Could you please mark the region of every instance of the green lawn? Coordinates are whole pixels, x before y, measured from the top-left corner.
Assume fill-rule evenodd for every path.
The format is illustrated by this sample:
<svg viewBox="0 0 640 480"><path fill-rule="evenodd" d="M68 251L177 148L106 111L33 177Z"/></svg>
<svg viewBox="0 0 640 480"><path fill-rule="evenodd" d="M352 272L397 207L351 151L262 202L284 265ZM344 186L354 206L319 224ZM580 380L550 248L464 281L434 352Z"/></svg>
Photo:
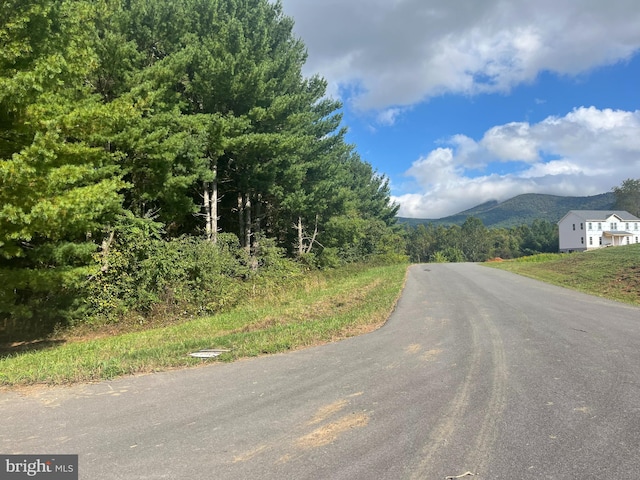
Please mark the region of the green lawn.
<svg viewBox="0 0 640 480"><path fill-rule="evenodd" d="M499 268L557 285L608 298L640 306L640 243L627 246L612 247L586 252L567 254L544 254L507 261L488 263L486 265Z"/></svg>

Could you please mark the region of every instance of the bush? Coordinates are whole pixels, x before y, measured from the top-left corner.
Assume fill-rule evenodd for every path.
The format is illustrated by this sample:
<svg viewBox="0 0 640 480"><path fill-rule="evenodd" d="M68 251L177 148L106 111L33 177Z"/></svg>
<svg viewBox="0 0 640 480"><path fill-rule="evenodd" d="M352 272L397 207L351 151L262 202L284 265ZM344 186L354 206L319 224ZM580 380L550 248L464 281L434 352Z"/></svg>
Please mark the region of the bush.
<svg viewBox="0 0 640 480"><path fill-rule="evenodd" d="M214 313L229 308L254 295L258 289L262 292L270 288L277 288L302 272L301 266L283 257L285 252L269 239L260 239L255 258L251 258L241 246L235 234L224 233L219 235L215 245L205 239L188 236L167 240L161 238L161 230L151 221L130 218L117 227L113 242L107 254L96 254L96 260L103 263L101 271L92 281L86 301L92 312L86 320L89 324L98 324L118 322L129 316L148 318L157 314L176 317Z"/></svg>
<svg viewBox="0 0 640 480"><path fill-rule="evenodd" d="M442 250L435 252L430 258L430 262L435 263L449 263L462 262L466 261L465 255L459 248L455 247L447 247Z"/></svg>

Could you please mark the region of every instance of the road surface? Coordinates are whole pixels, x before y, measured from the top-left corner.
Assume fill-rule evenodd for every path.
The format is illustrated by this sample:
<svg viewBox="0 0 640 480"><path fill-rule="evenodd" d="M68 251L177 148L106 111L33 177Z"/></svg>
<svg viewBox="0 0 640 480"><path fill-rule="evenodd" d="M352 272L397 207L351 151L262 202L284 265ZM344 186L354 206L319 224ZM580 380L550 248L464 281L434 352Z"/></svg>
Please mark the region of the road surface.
<svg viewBox="0 0 640 480"><path fill-rule="evenodd" d="M374 333L307 350L223 364L123 379L98 384L41 390L33 393L0 392L0 454L79 454L80 479L112 479L441 479L467 474L463 479L640 479L640 309L563 289L476 264L432 264L411 266L402 299L386 325Z"/></svg>

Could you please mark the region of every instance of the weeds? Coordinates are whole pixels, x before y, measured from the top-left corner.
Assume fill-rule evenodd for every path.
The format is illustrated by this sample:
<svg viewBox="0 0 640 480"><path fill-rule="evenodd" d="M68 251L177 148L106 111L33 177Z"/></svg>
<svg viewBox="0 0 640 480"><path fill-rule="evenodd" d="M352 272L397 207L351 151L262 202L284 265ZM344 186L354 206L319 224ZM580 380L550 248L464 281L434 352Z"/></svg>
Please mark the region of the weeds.
<svg viewBox="0 0 640 480"><path fill-rule="evenodd" d="M11 386L33 384L61 384L109 379L124 375L153 372L171 368L192 366L212 361L230 361L241 358L292 350L328 342L373 330L381 325L389 316L399 296L404 280L406 264L378 267L348 267L327 273L316 272L299 279L295 288L265 296L258 296L227 312L162 327L99 338L60 341L40 350L17 350L0 359L0 385ZM222 348L231 350L216 358L204 360L189 357L188 353L205 348Z"/></svg>

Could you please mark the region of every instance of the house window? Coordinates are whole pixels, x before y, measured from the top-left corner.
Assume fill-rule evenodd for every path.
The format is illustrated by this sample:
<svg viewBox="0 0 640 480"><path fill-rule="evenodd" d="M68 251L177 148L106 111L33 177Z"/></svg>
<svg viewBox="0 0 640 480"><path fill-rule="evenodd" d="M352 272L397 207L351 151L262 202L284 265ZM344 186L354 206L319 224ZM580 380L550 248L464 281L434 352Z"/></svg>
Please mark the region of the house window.
<svg viewBox="0 0 640 480"><path fill-rule="evenodd" d="M589 237L589 245L593 245L593 237Z"/></svg>
<svg viewBox="0 0 640 480"><path fill-rule="evenodd" d="M598 222L598 230L601 230L602 229L601 222Z"/></svg>
<svg viewBox="0 0 640 480"><path fill-rule="evenodd" d="M588 224L588 230L592 230L593 226L592 228L592 224L590 221Z"/></svg>
<svg viewBox="0 0 640 480"><path fill-rule="evenodd" d="M584 228L583 229L583 224L581 221L580 225L580 229L583 230Z"/></svg>
<svg viewBox="0 0 640 480"><path fill-rule="evenodd" d="M574 224L571 226L573 227L573 231L577 230L576 229L576 225Z"/></svg>
<svg viewBox="0 0 640 480"><path fill-rule="evenodd" d="M635 223L634 225L634 229L637 230L638 230L638 223Z"/></svg>
<svg viewBox="0 0 640 480"><path fill-rule="evenodd" d="M581 244L584 244L584 237L581 237Z"/></svg>
<svg viewBox="0 0 640 480"><path fill-rule="evenodd" d="M635 243L639 243L639 239L638 241L639 237L637 235L635 238Z"/></svg>
<svg viewBox="0 0 640 480"><path fill-rule="evenodd" d="M628 246L630 242L629 237L626 237L626 243Z"/></svg>
<svg viewBox="0 0 640 480"><path fill-rule="evenodd" d="M611 225L611 230L615 231L616 229L617 231L617 222L611 222L610 227Z"/></svg>
<svg viewBox="0 0 640 480"><path fill-rule="evenodd" d="M625 226L626 230L629 230L629 223L626 223L626 228Z"/></svg>
<svg viewBox="0 0 640 480"><path fill-rule="evenodd" d="M599 245L602 245L602 237L599 237Z"/></svg>

